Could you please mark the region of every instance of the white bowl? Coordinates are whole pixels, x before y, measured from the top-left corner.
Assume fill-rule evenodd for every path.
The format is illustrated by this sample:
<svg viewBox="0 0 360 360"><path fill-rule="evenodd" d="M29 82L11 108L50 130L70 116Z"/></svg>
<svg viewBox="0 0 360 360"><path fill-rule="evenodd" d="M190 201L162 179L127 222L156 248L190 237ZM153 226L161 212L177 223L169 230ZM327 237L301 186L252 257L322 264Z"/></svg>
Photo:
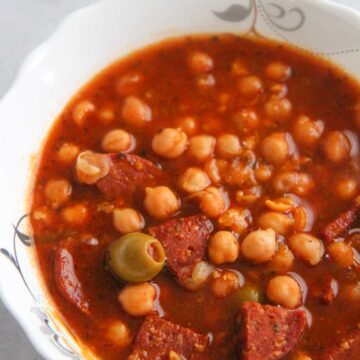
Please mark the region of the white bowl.
<svg viewBox="0 0 360 360"><path fill-rule="evenodd" d="M25 235L29 230L26 216L29 184L36 165L36 156L51 124L72 95L101 69L125 54L144 45L166 37L189 33L215 32L254 33L286 42L329 58L343 67L349 73L360 80L360 14L347 8L322 0L249 0L245 1L227 0L151 0L104 0L77 12L68 17L53 35L27 58L12 88L0 103L0 132L2 136L0 144L0 201L2 208L0 220L1 235L0 240L0 287L2 300L19 322L38 351L47 359L70 359L91 358L91 354L71 337L53 308L40 280L34 258L31 238Z"/></svg>

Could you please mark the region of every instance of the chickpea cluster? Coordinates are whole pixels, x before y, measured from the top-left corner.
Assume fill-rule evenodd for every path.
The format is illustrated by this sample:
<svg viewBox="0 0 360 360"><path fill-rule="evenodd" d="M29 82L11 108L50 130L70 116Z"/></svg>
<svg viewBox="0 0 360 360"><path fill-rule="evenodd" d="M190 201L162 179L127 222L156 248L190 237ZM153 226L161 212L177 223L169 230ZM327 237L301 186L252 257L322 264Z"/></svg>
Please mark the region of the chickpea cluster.
<svg viewBox="0 0 360 360"><path fill-rule="evenodd" d="M182 215L183 204L189 204L211 219L216 229L208 239L206 258L196 264L187 283L189 289L196 290L207 284L216 298L227 298L244 286L242 275L231 269L231 264L244 263L249 266L273 269L275 274L269 278L264 292L269 302L294 310L306 302L305 291L300 278L292 273L296 261L311 267L319 265L326 255L341 268L352 267L355 261L354 249L345 241L337 241L325 246L321 238L312 233L312 208L305 200L317 187L317 180L304 164L309 162L316 150L334 168L351 159L353 148L351 134L344 130L327 130L324 121L304 114L297 115L291 102L286 81L293 75L291 67L280 61L268 63L262 74L253 74L242 61L233 61L231 71L242 106L228 120L233 129L214 131L209 123L204 125L199 117L190 113L171 121L172 127L157 128L151 139L149 153L158 159L164 170L171 161L180 164L181 171L171 183L146 186L141 194L141 205L139 209L117 198L106 206L106 211L119 235L146 231L147 222L162 222ZM131 73L117 80L116 91L121 98L120 112L113 107L97 108L96 101L87 98L74 105L72 119L78 128L89 126L95 118L108 129L100 140L101 152L85 149L73 142L64 142L55 152L60 167L68 167L74 169L75 179L62 177L51 179L43 186L44 206L38 208L33 215L35 221L49 224L58 213L63 222L75 228L84 227L92 220L87 202L72 200L73 190L77 185L92 186L112 172L112 153L137 153L138 141L136 135L157 120L158 110L151 107L151 94L140 96L136 89L144 80L143 74ZM124 311L133 317L143 317L156 309L157 288L150 282L128 285L119 292L118 301ZM196 51L188 56L187 65L201 91L216 86L214 71L217 65L209 53ZM346 202L356 197L359 185L357 179L350 174L343 174L334 181L333 193L340 200ZM126 346L131 342L132 334L122 320L109 325L107 335L115 343ZM360 299L359 284L351 284L344 290L354 302ZM228 101L228 95L223 93L219 100L224 110ZM260 98L263 107L260 112L257 105Z"/></svg>

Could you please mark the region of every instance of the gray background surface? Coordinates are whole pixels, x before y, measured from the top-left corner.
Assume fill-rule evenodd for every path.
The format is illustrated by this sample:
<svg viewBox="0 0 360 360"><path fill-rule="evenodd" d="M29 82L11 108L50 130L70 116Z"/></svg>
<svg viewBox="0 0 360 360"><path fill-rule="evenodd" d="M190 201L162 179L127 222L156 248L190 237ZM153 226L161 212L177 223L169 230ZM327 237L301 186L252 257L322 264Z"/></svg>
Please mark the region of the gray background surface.
<svg viewBox="0 0 360 360"><path fill-rule="evenodd" d="M6 92L14 78L19 67L24 58L32 49L45 40L67 14L83 6L96 2L96 0L0 0L0 97ZM35 351L20 328L16 323L0 301L0 360L38 360L42 358ZM360 0L332 0L336 2L352 6L360 10Z"/></svg>

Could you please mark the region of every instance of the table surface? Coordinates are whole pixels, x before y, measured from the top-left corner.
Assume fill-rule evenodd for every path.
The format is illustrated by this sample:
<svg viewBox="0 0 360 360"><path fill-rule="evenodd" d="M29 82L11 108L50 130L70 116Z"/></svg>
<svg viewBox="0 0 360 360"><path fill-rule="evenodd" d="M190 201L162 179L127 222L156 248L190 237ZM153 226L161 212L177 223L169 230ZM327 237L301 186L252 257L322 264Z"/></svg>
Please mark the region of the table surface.
<svg viewBox="0 0 360 360"><path fill-rule="evenodd" d="M95 2L97 0L0 0L0 12L1 16L0 27L0 97L5 93L11 84L22 61L27 54L40 43L45 40L67 14L81 7ZM38 360L42 359L32 347L25 335L19 326L8 312L0 301L0 359L15 360ZM356 0L333 0L333 1L351 6L360 10L360 1Z"/></svg>

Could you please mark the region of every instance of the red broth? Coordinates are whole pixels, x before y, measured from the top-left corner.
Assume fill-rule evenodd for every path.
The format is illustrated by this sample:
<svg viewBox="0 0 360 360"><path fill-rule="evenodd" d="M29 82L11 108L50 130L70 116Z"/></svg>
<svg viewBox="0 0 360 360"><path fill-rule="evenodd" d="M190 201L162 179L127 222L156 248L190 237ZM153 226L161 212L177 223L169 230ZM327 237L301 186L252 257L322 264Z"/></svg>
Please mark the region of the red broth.
<svg viewBox="0 0 360 360"><path fill-rule="evenodd" d="M360 269L359 264L360 236L356 218L333 239L325 240L323 228L345 211L355 206L360 178L360 166L357 135L360 122L360 88L352 79L329 63L311 55L281 44L229 35L193 36L166 41L139 51L117 62L98 75L73 98L58 118L47 137L34 187L31 220L38 259L47 288L61 315L73 334L101 359L127 359L144 318L131 316L121 306L117 297L126 284L112 275L105 263L105 254L109 244L123 235L113 224L113 208L134 208L142 214L146 226L141 231L147 233L150 227L163 222L209 211L206 205L199 207L201 197L191 196L179 183L179 178L190 166L204 170L211 179L211 185L227 194L230 208L239 210L240 224L217 215L210 218L215 231L227 231L235 237L241 254L228 263L215 264L217 275L222 270L236 270L241 281L222 298L214 288L214 273L201 289L192 291L179 284L167 265L151 282L156 288L158 298L153 308L165 319L211 337L208 355L210 359L229 359L242 358L237 354L235 318L243 300L242 287L251 286L256 292L255 300L268 304L287 306L281 298L277 301L269 293L268 282L276 276L284 275L296 280L302 295L301 309L306 309L308 325L295 348L282 358L295 359L300 354L307 354L312 360L357 329L360 323ZM168 178L167 186L181 201L181 207L164 218L159 220L143 205L144 193L138 190L134 196L114 196L110 199L94 184L81 183L76 174L76 158L79 152L89 150L99 153L111 152L111 140L104 146L103 137L113 129L121 129L132 135L137 144L130 151L159 165ZM163 128L180 129L187 135L187 142L197 135L210 135L218 143L210 157L200 161L194 159L189 146L176 157L166 158L152 147L152 140ZM57 278L65 274L54 270L56 253L63 248L68 249L73 259L74 271L87 300L85 312L67 298ZM241 250L246 235L260 228L273 228L276 233L276 251L267 261L259 263ZM129 96L134 96L151 109L151 120L140 125L135 116L124 115L124 104ZM316 244L303 251L305 244L289 240L295 233L311 233ZM111 325L125 324L126 336L111 333ZM330 281L334 284L333 299L326 299L324 285ZM210 159L217 159L219 174L209 171ZM203 260L210 262L224 249L209 256L207 251ZM223 134L230 134L235 137L220 140ZM286 197L287 211L279 199ZM59 179L64 180L52 186L48 182ZM140 118L150 115L140 109ZM279 137L268 140L274 132ZM160 152L164 147L160 140Z"/></svg>

